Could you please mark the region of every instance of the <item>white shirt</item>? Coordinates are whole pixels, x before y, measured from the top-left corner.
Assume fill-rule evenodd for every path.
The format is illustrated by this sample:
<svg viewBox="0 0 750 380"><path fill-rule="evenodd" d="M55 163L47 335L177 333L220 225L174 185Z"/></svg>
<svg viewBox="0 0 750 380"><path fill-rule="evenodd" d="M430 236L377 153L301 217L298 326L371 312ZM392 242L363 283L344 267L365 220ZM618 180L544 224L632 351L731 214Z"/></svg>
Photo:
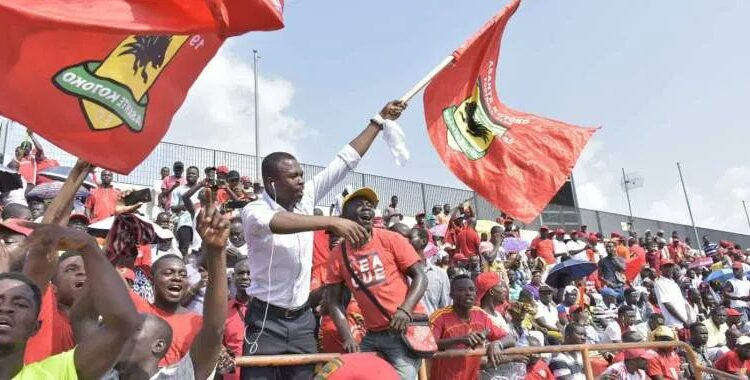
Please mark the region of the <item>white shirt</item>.
<svg viewBox="0 0 750 380"><path fill-rule="evenodd" d="M732 285L733 291L729 294L736 297L741 297L750 296L750 281L746 280L741 280L734 278L727 281ZM741 308L748 307L748 302L740 300L730 300L730 307L735 308Z"/></svg>
<svg viewBox="0 0 750 380"><path fill-rule="evenodd" d="M682 322L670 313L664 305L664 304L669 303L673 305L677 312L681 314L680 316L682 320L687 320L688 316L687 311L687 302L676 282L671 279L660 277L655 281L655 285L654 289L661 311L665 318L665 324L670 327L683 328Z"/></svg>
<svg viewBox="0 0 750 380"><path fill-rule="evenodd" d="M619 324L617 320L613 321L610 320L602 334L600 334L602 343L621 342L622 340L622 332Z"/></svg>
<svg viewBox="0 0 750 380"><path fill-rule="evenodd" d="M8 192L4 200L4 205L14 204L13 203L29 207L28 205L25 194L26 193L27 181L21 176L22 187Z"/></svg>
<svg viewBox="0 0 750 380"><path fill-rule="evenodd" d="M245 238L249 247L249 262L251 269L251 284L247 291L250 296L283 308L297 308L303 306L309 297L313 246L313 231L294 234L272 234L270 227L270 222L276 213L284 210L265 191L257 200L250 203L243 208L241 215L243 222ZM310 181L306 182L302 200L294 206L294 213L312 215L315 205L352 170L355 169L361 158L354 148L348 145L341 150L333 161Z"/></svg>
<svg viewBox="0 0 750 380"><path fill-rule="evenodd" d="M540 301L536 301L537 309L536 315L534 317L535 320L541 318L544 322L546 324L553 327L556 327L559 320L559 317L556 306L553 302L549 307Z"/></svg>
<svg viewBox="0 0 750 380"><path fill-rule="evenodd" d="M608 379L623 380L646 380L651 378L647 376L644 370L639 369L634 373L629 373L625 365L624 361L612 364L610 367L609 366L601 376L609 375Z"/></svg>
<svg viewBox="0 0 750 380"><path fill-rule="evenodd" d="M586 248L586 243L581 240L574 241L570 239L566 244L568 252L572 252L578 250ZM580 252L571 256L571 258L585 261L589 261L588 256L586 250Z"/></svg>
<svg viewBox="0 0 750 380"><path fill-rule="evenodd" d="M194 368L191 356L187 354L176 363L166 367L159 368L158 372L149 378L149 380L170 380L174 379L187 380L195 380L195 375ZM112 369L100 379L103 380L115 380L119 379L119 375L116 369ZM215 376L215 368L206 379L207 380L212 380Z"/></svg>

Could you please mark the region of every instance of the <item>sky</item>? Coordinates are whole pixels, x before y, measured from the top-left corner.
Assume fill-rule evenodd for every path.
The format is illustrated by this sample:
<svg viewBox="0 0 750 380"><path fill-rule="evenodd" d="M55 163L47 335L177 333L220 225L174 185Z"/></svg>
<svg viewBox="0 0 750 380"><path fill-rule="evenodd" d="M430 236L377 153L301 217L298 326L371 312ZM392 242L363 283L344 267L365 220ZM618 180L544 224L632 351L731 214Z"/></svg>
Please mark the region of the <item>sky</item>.
<svg viewBox="0 0 750 380"><path fill-rule="evenodd" d="M742 0L708 1L681 0L639 1L525 0L509 23L502 44L497 86L501 100L513 108L583 126L600 126L573 170L580 207L627 213L626 197L620 186L622 168L645 179L643 187L630 192L634 216L690 224L676 166L680 161L697 225L750 234L741 200L750 200L750 167L745 150L750 137L743 105L750 97L750 55L745 38L750 34L750 2ZM200 76L164 140L253 154L254 129L252 49L260 50L259 72L261 156L277 150L289 151L306 163L327 164L341 147L357 135L388 100L398 98L437 63L456 48L505 5L503 1L323 1L286 1L286 27L281 31L252 33L230 39ZM405 132L412 158L404 168L396 166L383 140L376 143L357 169L368 173L458 187L465 187L444 167L427 138L420 93L399 121Z"/></svg>

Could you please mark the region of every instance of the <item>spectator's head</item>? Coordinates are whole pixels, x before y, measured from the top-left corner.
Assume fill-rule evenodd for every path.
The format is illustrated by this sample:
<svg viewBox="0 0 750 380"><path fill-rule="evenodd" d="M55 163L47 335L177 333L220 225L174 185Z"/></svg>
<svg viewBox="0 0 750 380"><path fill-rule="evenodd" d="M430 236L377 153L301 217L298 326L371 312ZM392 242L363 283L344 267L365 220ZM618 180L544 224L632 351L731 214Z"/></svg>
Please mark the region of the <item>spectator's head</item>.
<svg viewBox="0 0 750 380"><path fill-rule="evenodd" d="M741 319L743 315L741 312L734 308L730 308L728 309L727 310L727 324L730 326L740 326Z"/></svg>
<svg viewBox="0 0 750 380"><path fill-rule="evenodd" d="M662 276L666 278L673 279L674 277L674 272L675 272L677 268L675 264L674 263L670 261L666 261L661 264L660 268Z"/></svg>
<svg viewBox="0 0 750 380"><path fill-rule="evenodd" d="M241 217L233 217L230 222L230 227L229 240L232 245L236 247L241 247L246 243L244 235L243 225Z"/></svg>
<svg viewBox="0 0 750 380"><path fill-rule="evenodd" d="M637 304L640 298L640 292L637 290L633 288L627 288L624 292L624 296L626 304L631 306Z"/></svg>
<svg viewBox="0 0 750 380"><path fill-rule="evenodd" d="M31 229L20 225L21 220L17 219L8 219L1 223L0 224L0 239L4 243L7 250L11 256L11 270L21 271L26 253L20 247L26 239L27 236L31 233Z"/></svg>
<svg viewBox="0 0 750 380"><path fill-rule="evenodd" d="M100 174L101 178L101 183L103 187L107 187L110 186L113 179L113 173L110 171L105 169L103 170L102 170Z"/></svg>
<svg viewBox="0 0 750 380"><path fill-rule="evenodd" d="M196 184L199 177L199 171L198 167L194 166L190 166L187 170L186 177L186 182L188 186L192 186Z"/></svg>
<svg viewBox="0 0 750 380"><path fill-rule="evenodd" d="M303 170L295 157L288 153L284 152L274 152L265 157L262 162L261 168L264 187L270 196L279 204L285 207L290 207L299 202L302 198L304 190L304 185Z"/></svg>
<svg viewBox="0 0 750 380"><path fill-rule="evenodd" d="M479 304L484 305L488 304L491 305L496 305L501 303L504 301L503 296L503 291L501 288L501 280L499 274L496 272L482 272L475 278L476 292L476 300Z"/></svg>
<svg viewBox="0 0 750 380"><path fill-rule="evenodd" d="M27 156L31 153L32 149L32 143L29 141L23 141L19 146L23 154L23 156Z"/></svg>
<svg viewBox="0 0 750 380"><path fill-rule="evenodd" d="M677 337L675 331L670 327L661 325L652 331L652 336L654 341L663 341L667 342L676 341ZM658 348L657 351L661 353L667 353L672 351L675 349L672 347L668 347L664 348Z"/></svg>
<svg viewBox="0 0 750 380"><path fill-rule="evenodd" d="M204 174L207 180L214 182L217 178L217 172L216 167L211 166L213 167L206 167L204 170Z"/></svg>
<svg viewBox="0 0 750 380"><path fill-rule="evenodd" d="M634 325L636 321L636 313L635 308L629 305L623 305L618 308L618 319L620 323L624 326L629 327Z"/></svg>
<svg viewBox="0 0 750 380"><path fill-rule="evenodd" d="M710 243L709 237L707 235L703 235L702 237L702 241L704 245Z"/></svg>
<svg viewBox="0 0 750 380"><path fill-rule="evenodd" d="M725 333L725 337L728 349L734 349L736 346L737 341L742 334L735 326L730 326Z"/></svg>
<svg viewBox="0 0 750 380"><path fill-rule="evenodd" d="M539 297L541 302L545 304L548 304L553 301L553 289L550 287L546 285L542 285L539 290Z"/></svg>
<svg viewBox="0 0 750 380"><path fill-rule="evenodd" d="M745 361L750 359L750 337L746 336L740 336L736 342L736 346L735 350L737 353L741 361Z"/></svg>
<svg viewBox="0 0 750 380"><path fill-rule="evenodd" d="M649 316L647 323L648 324L649 330L653 331L660 326L664 326L665 324L665 320L664 316L660 313L654 313Z"/></svg>
<svg viewBox="0 0 750 380"><path fill-rule="evenodd" d="M155 223L159 226L164 229L171 230L170 224L171 222L171 215L167 212L162 212L157 215L157 216Z"/></svg>
<svg viewBox="0 0 750 380"><path fill-rule="evenodd" d="M576 287L572 286L567 286L564 288L563 303L568 306L571 306L575 304L578 298L578 290Z"/></svg>
<svg viewBox="0 0 750 380"><path fill-rule="evenodd" d="M445 203L443 206L443 213L446 215L450 215L451 209L451 205L449 203Z"/></svg>
<svg viewBox="0 0 750 380"><path fill-rule="evenodd" d="M154 298L154 305L162 309L171 310L179 306L182 299L188 289L187 276L187 270L184 262L179 256L168 254L156 260L152 265L151 271L153 276Z"/></svg>
<svg viewBox="0 0 750 380"><path fill-rule="evenodd" d="M315 216L324 216L323 210L317 207L315 209L314 207L313 214Z"/></svg>
<svg viewBox="0 0 750 380"><path fill-rule="evenodd" d="M388 230L397 233L402 236L408 239L409 239L409 233L410 229L406 224L402 223L395 223L388 227Z"/></svg>
<svg viewBox="0 0 750 380"><path fill-rule="evenodd" d="M38 319L41 303L41 291L29 278L18 272L2 272L0 276L0 347L6 348L10 347L22 354L25 348L27 340L39 330L41 323Z"/></svg>
<svg viewBox="0 0 750 380"><path fill-rule="evenodd" d="M727 322L727 311L725 307L719 305L712 309L710 315L711 321L718 327Z"/></svg>
<svg viewBox="0 0 750 380"><path fill-rule="evenodd" d="M243 258L236 262L234 267L233 278L233 282L238 294L241 293L245 294L246 291L250 284L250 264L248 258Z"/></svg>
<svg viewBox="0 0 750 380"><path fill-rule="evenodd" d="M625 343L641 342L645 341L645 337L642 335L640 331L634 329L630 329L622 334L622 342Z"/></svg>
<svg viewBox="0 0 750 380"><path fill-rule="evenodd" d="M657 241L657 248L659 249L663 249L666 245L666 240L662 238L657 238L656 243Z"/></svg>
<svg viewBox="0 0 750 380"><path fill-rule="evenodd" d="M540 227L539 231L539 235L541 239L545 239L549 237L549 227L548 227L545 225L544 225Z"/></svg>
<svg viewBox="0 0 750 380"><path fill-rule="evenodd" d="M373 223L375 214L374 210L378 203L378 197L374 190L367 188L361 188L346 196L342 203L342 216L359 224L369 231L372 231ZM406 233L408 237L408 228Z"/></svg>
<svg viewBox="0 0 750 380"><path fill-rule="evenodd" d="M398 204L398 197L395 195L394 194L391 198L390 203L391 201L390 206L395 208Z"/></svg>
<svg viewBox="0 0 750 380"><path fill-rule="evenodd" d="M608 257L611 256L614 258L616 254L616 247L615 242L612 241L612 240L605 242L605 249L608 256Z"/></svg>
<svg viewBox="0 0 750 380"><path fill-rule="evenodd" d="M182 177L184 170L184 163L180 162L181 161L176 161L173 165L173 175L178 178Z"/></svg>
<svg viewBox="0 0 750 380"><path fill-rule="evenodd" d="M564 344L568 345L575 344L584 344L586 341L586 330L584 326L576 322L571 322L565 326L564 333Z"/></svg>
<svg viewBox="0 0 750 380"><path fill-rule="evenodd" d="M32 221L38 218L43 217L46 210L46 204L41 200L36 199L28 201L28 207L31 214Z"/></svg>
<svg viewBox="0 0 750 380"><path fill-rule="evenodd" d="M32 214L27 206L16 203L10 203L5 206L0 214L1 220L16 219L31 221L32 219Z"/></svg>
<svg viewBox="0 0 750 380"><path fill-rule="evenodd" d="M55 286L58 303L66 306L71 307L80 296L87 279L83 260L79 252L73 251L66 251L59 257L56 271L52 279L52 284Z"/></svg>
<svg viewBox="0 0 750 380"><path fill-rule="evenodd" d="M408 237L409 241L416 251L424 261L424 250L428 243L428 236L426 230L419 228L412 228L409 232Z"/></svg>
<svg viewBox="0 0 750 380"><path fill-rule="evenodd" d="M132 334L124 346L116 367L121 368L138 368L143 366L147 363L158 363L166 354L171 344L173 332L169 324L163 319L153 314L147 313L140 314L142 322L136 330Z"/></svg>
<svg viewBox="0 0 750 380"><path fill-rule="evenodd" d="M655 352L650 350L639 348L635 348L633 349L628 349L624 350L624 362L626 367L631 373L635 373L636 370L641 370L645 371L648 367L649 360L654 360L657 356Z"/></svg>
<svg viewBox="0 0 750 380"><path fill-rule="evenodd" d="M240 175L238 171L234 170L232 170L228 172L226 180L229 188L233 189L239 186L240 179Z"/></svg>
<svg viewBox="0 0 750 380"><path fill-rule="evenodd" d="M88 226L90 222L89 218L83 214L78 213L70 216L67 226L75 229L81 231L85 232L88 230Z"/></svg>
<svg viewBox="0 0 750 380"><path fill-rule="evenodd" d="M689 326L690 336L690 343L695 347L703 347L707 343L709 334L706 327L703 323L699 322L695 322Z"/></svg>
<svg viewBox="0 0 750 380"><path fill-rule="evenodd" d="M454 308L458 311L468 311L475 305L476 287L472 278L465 274L456 275L451 282L450 291L450 295L453 301Z"/></svg>
<svg viewBox="0 0 750 380"><path fill-rule="evenodd" d="M160 171L160 176L162 180L166 178L170 175L170 171L169 167L168 167L164 166L166 167L162 167Z"/></svg>
<svg viewBox="0 0 750 380"><path fill-rule="evenodd" d="M490 242L494 245L496 246L502 242L503 238L503 228L500 226L493 226L490 230Z"/></svg>
<svg viewBox="0 0 750 380"><path fill-rule="evenodd" d="M434 205L432 208L432 215L436 215L440 214L441 210L441 207L438 205Z"/></svg>

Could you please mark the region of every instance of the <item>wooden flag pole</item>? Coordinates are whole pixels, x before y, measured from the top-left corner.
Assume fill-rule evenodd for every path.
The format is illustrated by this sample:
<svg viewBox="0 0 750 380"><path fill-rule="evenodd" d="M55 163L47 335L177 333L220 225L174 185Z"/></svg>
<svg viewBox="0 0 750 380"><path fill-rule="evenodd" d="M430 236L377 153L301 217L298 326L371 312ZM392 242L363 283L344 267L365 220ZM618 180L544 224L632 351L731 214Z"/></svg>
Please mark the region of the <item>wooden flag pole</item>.
<svg viewBox="0 0 750 380"><path fill-rule="evenodd" d="M454 61L454 57L455 56L451 55L445 58L426 75L402 96L399 100L403 102L408 102L412 98L428 84L437 74Z"/></svg>
<svg viewBox="0 0 750 380"><path fill-rule="evenodd" d="M72 204L76 193L87 177L93 167L89 162L78 159L75 165L70 172L60 191L50 204L43 217L42 223L51 224L66 225L71 212Z"/></svg>

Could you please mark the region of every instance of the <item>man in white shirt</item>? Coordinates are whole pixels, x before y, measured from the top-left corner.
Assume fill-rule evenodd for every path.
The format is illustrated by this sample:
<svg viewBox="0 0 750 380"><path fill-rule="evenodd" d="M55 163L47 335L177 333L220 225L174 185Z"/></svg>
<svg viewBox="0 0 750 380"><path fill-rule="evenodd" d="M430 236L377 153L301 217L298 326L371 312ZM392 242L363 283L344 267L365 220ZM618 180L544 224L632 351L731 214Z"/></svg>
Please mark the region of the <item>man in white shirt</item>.
<svg viewBox="0 0 750 380"><path fill-rule="evenodd" d="M663 261L660 268L662 274L655 282L654 291L662 313L665 319L665 325L674 328L681 329L688 323L687 302L678 284L676 283L675 278L679 278L679 268L671 261Z"/></svg>
<svg viewBox="0 0 750 380"><path fill-rule="evenodd" d="M340 151L334 160L308 183L304 182L302 168L292 155L282 152L270 153L262 162L262 176L265 192L243 209L241 213L246 240L249 244L251 275L251 285L246 291L252 298L245 319L247 330L243 355L253 355L314 353L318 349L314 334L315 320L309 304L314 230L327 230L357 246L364 245L369 238L364 227L352 221L339 217L313 216L314 206L355 168L384 126L373 118L362 132ZM246 367L241 370L241 379L299 379L312 377L313 366ZM402 102L393 100L380 111L380 118L396 120L407 105Z"/></svg>
<svg viewBox="0 0 750 380"><path fill-rule="evenodd" d="M186 184L180 185L171 192L171 210L174 215L174 232L178 245L179 249L183 256L186 256L193 241L193 220L191 214L187 209L184 202L183 197L197 182L199 174L199 168L192 166L187 169L186 176ZM196 194L192 198L195 205L198 203Z"/></svg>
<svg viewBox="0 0 750 380"><path fill-rule="evenodd" d="M750 282L746 278L742 262L737 261L732 264L732 269L734 277L726 282L724 289L724 298L730 300L730 307L742 313L741 320L742 324L748 320L748 311L750 310L748 307L748 301L750 301Z"/></svg>
<svg viewBox="0 0 750 380"><path fill-rule="evenodd" d="M558 228L555 232L555 236L553 240L554 255L559 263L563 259L567 258L569 256L567 246L564 240L565 232L562 228Z"/></svg>
<svg viewBox="0 0 750 380"><path fill-rule="evenodd" d="M570 240L566 244L567 250L571 258L580 260L585 261L589 261L587 253L588 244L583 240L578 240L580 232L576 231L572 231L570 234Z"/></svg>

